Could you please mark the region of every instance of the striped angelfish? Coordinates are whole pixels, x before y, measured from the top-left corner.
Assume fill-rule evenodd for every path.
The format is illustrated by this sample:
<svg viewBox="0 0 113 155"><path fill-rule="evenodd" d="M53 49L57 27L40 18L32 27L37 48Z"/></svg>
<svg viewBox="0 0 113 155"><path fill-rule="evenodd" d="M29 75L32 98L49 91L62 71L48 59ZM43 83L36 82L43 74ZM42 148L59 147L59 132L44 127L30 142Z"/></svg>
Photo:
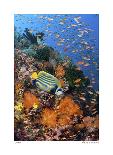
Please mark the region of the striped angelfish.
<svg viewBox="0 0 113 155"><path fill-rule="evenodd" d="M45 91L57 94L62 94L62 90L60 82L57 78L50 74L46 72L42 71L40 71L37 76L37 77L35 81L36 86L40 89L44 91Z"/></svg>

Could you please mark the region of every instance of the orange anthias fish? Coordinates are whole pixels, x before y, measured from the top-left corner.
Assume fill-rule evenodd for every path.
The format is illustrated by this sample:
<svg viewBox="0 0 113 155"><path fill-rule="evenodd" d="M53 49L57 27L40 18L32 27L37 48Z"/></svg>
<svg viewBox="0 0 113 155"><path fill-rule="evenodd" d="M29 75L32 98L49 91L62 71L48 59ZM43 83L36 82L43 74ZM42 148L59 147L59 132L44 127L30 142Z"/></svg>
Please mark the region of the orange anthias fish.
<svg viewBox="0 0 113 155"><path fill-rule="evenodd" d="M87 99L83 96L80 96L79 98L84 101Z"/></svg>
<svg viewBox="0 0 113 155"><path fill-rule="evenodd" d="M76 63L79 65L83 65L84 63L84 61L80 61Z"/></svg>
<svg viewBox="0 0 113 155"><path fill-rule="evenodd" d="M90 65L91 64L87 63L83 65L86 67Z"/></svg>
<svg viewBox="0 0 113 155"><path fill-rule="evenodd" d="M73 82L78 83L81 81L80 77L79 79L77 79Z"/></svg>

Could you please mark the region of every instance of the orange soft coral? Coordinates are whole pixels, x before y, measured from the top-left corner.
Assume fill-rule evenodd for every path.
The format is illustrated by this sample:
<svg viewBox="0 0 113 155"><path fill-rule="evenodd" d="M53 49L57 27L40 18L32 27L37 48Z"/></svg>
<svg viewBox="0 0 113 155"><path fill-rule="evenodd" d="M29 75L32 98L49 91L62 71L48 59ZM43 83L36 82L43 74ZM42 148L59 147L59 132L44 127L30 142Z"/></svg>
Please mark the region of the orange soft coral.
<svg viewBox="0 0 113 155"><path fill-rule="evenodd" d="M63 126L71 124L72 120L71 117L74 115L78 115L82 114L82 111L81 111L79 106L75 103L71 97L68 96L66 97L60 101L59 106L57 108L58 120L58 124L59 126Z"/></svg>
<svg viewBox="0 0 113 155"><path fill-rule="evenodd" d="M59 78L64 77L65 73L64 67L62 65L58 65L55 71L55 74L57 78Z"/></svg>
<svg viewBox="0 0 113 155"><path fill-rule="evenodd" d="M59 126L63 126L68 125L72 122L71 117L67 115L62 115L64 114L60 115L58 119L57 118L58 124Z"/></svg>
<svg viewBox="0 0 113 155"><path fill-rule="evenodd" d="M57 116L57 112L56 114L55 110L52 110L48 108L45 108L42 113L41 118L42 116L41 120L41 124L45 125L46 126L51 128L55 128L57 124L57 120L56 122Z"/></svg>
<svg viewBox="0 0 113 155"><path fill-rule="evenodd" d="M75 103L74 102L71 97L65 97L65 98L61 100L59 104L56 108L57 109L52 110L48 108L45 108L43 111L41 116L42 116L40 121L41 123L42 124L47 126L48 127L54 128L58 126L62 126L69 125L72 121L72 119L71 119L73 115L81 115L82 113L82 111L81 111L79 106Z"/></svg>
<svg viewBox="0 0 113 155"><path fill-rule="evenodd" d="M58 109L58 113L62 113L67 115L70 116L75 114L79 115L82 114L82 111L81 111L79 106L73 101L71 97L68 96L66 97L60 101L60 103Z"/></svg>
<svg viewBox="0 0 113 155"><path fill-rule="evenodd" d="M75 125L75 126L77 130L78 130L82 129L86 126L82 123L78 124Z"/></svg>
<svg viewBox="0 0 113 155"><path fill-rule="evenodd" d="M37 105L41 104L40 103L38 98L34 95L28 91L24 93L23 104L26 109L32 108L34 104Z"/></svg>

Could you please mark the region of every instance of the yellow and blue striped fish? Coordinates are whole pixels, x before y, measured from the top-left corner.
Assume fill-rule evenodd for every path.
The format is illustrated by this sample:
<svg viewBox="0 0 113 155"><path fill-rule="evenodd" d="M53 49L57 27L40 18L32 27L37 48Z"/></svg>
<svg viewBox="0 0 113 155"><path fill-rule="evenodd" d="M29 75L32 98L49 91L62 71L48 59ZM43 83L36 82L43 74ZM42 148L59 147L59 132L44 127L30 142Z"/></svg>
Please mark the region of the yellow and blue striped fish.
<svg viewBox="0 0 113 155"><path fill-rule="evenodd" d="M58 94L60 94L62 91L60 82L57 78L50 74L46 72L42 71L40 71L37 76L35 80L35 83L38 88L44 91L51 92Z"/></svg>

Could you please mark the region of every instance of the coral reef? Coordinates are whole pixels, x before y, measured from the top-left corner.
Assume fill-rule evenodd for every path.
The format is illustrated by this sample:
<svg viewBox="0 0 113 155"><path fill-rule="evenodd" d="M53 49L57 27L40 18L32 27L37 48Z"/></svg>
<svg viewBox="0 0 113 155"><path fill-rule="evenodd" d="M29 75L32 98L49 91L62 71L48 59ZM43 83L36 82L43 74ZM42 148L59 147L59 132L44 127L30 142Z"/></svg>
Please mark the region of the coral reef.
<svg viewBox="0 0 113 155"><path fill-rule="evenodd" d="M71 140L75 141L94 140L99 140L99 95L90 85L90 80L84 76L83 71L79 69L75 64L73 64L70 58L63 56L53 49L53 48L43 44L43 39L44 35L42 32L34 34L26 27L24 34L22 35L15 31L15 51L14 72L15 76L14 77L15 84L14 93L15 100L14 105L14 137L16 141L34 141L53 140L62 141ZM31 76L33 72L39 72L43 71L47 72L55 77L60 81L61 87L64 93L58 96L55 94L50 92L42 91L32 82Z"/></svg>

